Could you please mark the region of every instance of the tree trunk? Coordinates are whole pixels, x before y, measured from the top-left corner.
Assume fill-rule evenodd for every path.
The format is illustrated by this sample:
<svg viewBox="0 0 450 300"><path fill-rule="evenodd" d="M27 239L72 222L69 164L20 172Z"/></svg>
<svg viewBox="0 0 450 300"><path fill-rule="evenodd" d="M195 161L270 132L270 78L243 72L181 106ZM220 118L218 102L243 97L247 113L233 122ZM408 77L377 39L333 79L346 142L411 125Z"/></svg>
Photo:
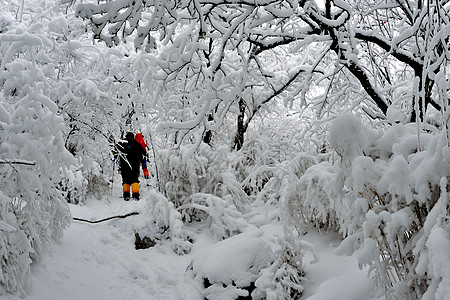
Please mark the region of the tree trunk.
<svg viewBox="0 0 450 300"><path fill-rule="evenodd" d="M240 98L239 103L239 114L237 118L237 131L234 139L234 143L232 149L238 151L242 148L244 141L244 137L246 130L246 126L244 126L244 122L245 110L246 107L245 102L242 98Z"/></svg>
<svg viewBox="0 0 450 300"><path fill-rule="evenodd" d="M207 130L204 134L203 137L203 142L211 146L211 143L210 145L212 138L212 132L211 130ZM208 121L213 121L214 119L212 114L209 114L208 117Z"/></svg>

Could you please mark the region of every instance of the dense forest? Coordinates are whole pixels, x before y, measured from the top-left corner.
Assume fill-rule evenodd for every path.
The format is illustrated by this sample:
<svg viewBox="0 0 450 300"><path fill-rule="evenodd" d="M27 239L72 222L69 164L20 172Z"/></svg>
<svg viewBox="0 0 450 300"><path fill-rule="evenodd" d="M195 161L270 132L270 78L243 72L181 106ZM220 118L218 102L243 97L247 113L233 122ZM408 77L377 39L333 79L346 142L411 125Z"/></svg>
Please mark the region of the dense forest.
<svg viewBox="0 0 450 300"><path fill-rule="evenodd" d="M449 184L450 166L449 105L450 75L450 4L448 0L135 0L1 0L0 11L0 294L27 295L30 284L31 264L40 261L53 243L60 241L73 220L68 204L81 205L89 198L103 199L110 194L115 165L113 141L122 139L127 131L142 132L148 143L150 166L155 185L147 200L149 207L134 230L155 241L170 238L173 251L182 256L189 253L198 233L189 229L193 222L207 225L217 243L247 231L250 213L264 210L277 212L263 216L264 223L281 222L284 234L277 250L264 256L264 261L252 279L252 299L298 299L302 295L304 274L302 258L310 246L300 238L305 226L338 232L343 240L338 250L345 254L357 253L360 266L369 266L369 276L375 280L379 295L392 299L448 299L450 292L450 219ZM226 287L213 282L204 286L204 299L226 290L230 300L246 294L243 286Z"/></svg>

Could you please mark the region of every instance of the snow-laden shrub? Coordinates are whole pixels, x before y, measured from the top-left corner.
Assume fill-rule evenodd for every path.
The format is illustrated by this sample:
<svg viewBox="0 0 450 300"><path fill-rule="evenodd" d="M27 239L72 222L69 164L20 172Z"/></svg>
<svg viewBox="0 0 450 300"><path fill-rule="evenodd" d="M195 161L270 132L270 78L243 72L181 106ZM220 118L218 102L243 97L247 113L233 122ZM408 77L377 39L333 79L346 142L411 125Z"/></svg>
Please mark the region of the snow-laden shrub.
<svg viewBox="0 0 450 300"><path fill-rule="evenodd" d="M333 184L337 177L333 167L329 162L322 162L308 168L300 178L296 184L297 193L297 197L291 198L289 202L291 219L295 221L295 225L300 226L306 223L313 223L317 228L334 229L338 229L339 220L337 214L339 204L336 200L336 192L333 188Z"/></svg>
<svg viewBox="0 0 450 300"><path fill-rule="evenodd" d="M290 299L300 299L304 289L302 283L304 274L303 265L303 258L306 252L313 249L309 243L295 239L291 236L290 238L279 239L278 242L281 247L274 253L274 262L268 267L261 270L259 277L255 283L256 289L252 294L252 299L265 299L269 300Z"/></svg>
<svg viewBox="0 0 450 300"><path fill-rule="evenodd" d="M18 230L18 218L11 207L12 203L11 199L5 195L0 190L0 257L1 261L0 268L0 295L9 292L19 291L22 295L26 294L24 290L30 287L30 268L31 260L30 255L33 251L30 242L28 238L23 230Z"/></svg>
<svg viewBox="0 0 450 300"><path fill-rule="evenodd" d="M82 164L72 165L68 171L67 169L66 175L63 179L61 183L61 190L65 192L65 196L68 203L78 204L83 203L86 198L87 188L88 182L83 175L82 168Z"/></svg>
<svg viewBox="0 0 450 300"><path fill-rule="evenodd" d="M177 208L181 213L185 221L190 222L192 218L196 218L196 221L200 221L211 230L214 237L218 240L225 239L242 232L248 225L243 216L232 203L231 198L227 196L223 199L210 194L197 193L185 199L185 203Z"/></svg>
<svg viewBox="0 0 450 300"><path fill-rule="evenodd" d="M244 182L245 186L253 188L255 203L261 203L266 207L266 211L268 211L272 208L279 208L279 204L280 200L287 189L291 196L292 209L290 210L289 214L295 214L296 218L291 218L291 220L304 220L303 212L294 207L298 201L296 201L301 190L297 188L296 192L291 192L290 188L293 187L296 189L296 185L292 183L297 183L299 179L307 169L319 161L315 157L307 153L301 152L294 157L285 161L276 164L272 166L265 166L255 167L253 171L247 177ZM256 186L261 177L261 172L267 172L262 176L268 176L265 183L261 188ZM265 217L267 218L274 217L268 215ZM260 191L256 193L256 189L260 189Z"/></svg>
<svg viewBox="0 0 450 300"><path fill-rule="evenodd" d="M258 135L245 143L242 148L233 160L234 169L238 172L235 172L240 175L247 193L252 196L256 195L263 189L265 185L272 176L276 169L275 165L280 161L276 158L280 158L276 146L267 137Z"/></svg>
<svg viewBox="0 0 450 300"><path fill-rule="evenodd" d="M180 213L175 208L172 202L162 195L154 190L151 190L143 200L146 201L145 207L134 224L134 229L136 233L143 237L147 237L156 242L160 242L168 238L170 238L172 245L174 251L179 254L189 253L192 246L188 232L185 229Z"/></svg>
<svg viewBox="0 0 450 300"><path fill-rule="evenodd" d="M6 13L2 13L2 14L0 17L0 34L5 32L7 31L9 26L13 23L13 17L5 12Z"/></svg>
<svg viewBox="0 0 450 300"><path fill-rule="evenodd" d="M248 297L254 289L254 283L257 279L262 269L270 265L273 260L271 248L261 237L263 233L260 229L256 229L247 231L241 234L231 237L206 248L199 252L194 258L188 270L187 275L193 277L193 283L201 293L204 299L214 299L233 300L239 297Z"/></svg>
<svg viewBox="0 0 450 300"><path fill-rule="evenodd" d="M359 265L370 265L370 271L379 286L385 288L381 293L393 298L420 298L424 297L442 299L448 280L447 274L435 266L439 258L445 266L450 249L448 242L450 209L447 203L448 195L447 179L450 172L450 159L448 143L445 133L437 130L419 131L417 124L395 124L385 129L380 129L376 132L368 129L354 116L346 114L337 118L331 125L330 143L340 157L333 166L323 163L312 167L301 177L297 187L300 197L289 201L292 207L297 207L306 222L314 221L318 216L320 220L333 219L336 227L346 238L337 251L343 254L349 254L357 250ZM441 237L441 243L436 243L436 236ZM293 214L294 219L300 219L298 215ZM313 215L314 211L321 212Z"/></svg>
<svg viewBox="0 0 450 300"><path fill-rule="evenodd" d="M270 300L287 299L300 299L304 289L302 283L304 271L303 259L307 251L310 251L316 260L317 257L314 251L312 245L305 241L299 239L298 231L295 227L296 224L292 224L292 206L288 204L298 199L298 192L295 181L289 180L286 177L283 181L283 187L282 194L279 200L279 205L280 217L284 235L277 238L278 248L274 254L274 261L269 267L262 270L258 279L255 283L256 289L252 294L252 299L266 299Z"/></svg>
<svg viewBox="0 0 450 300"><path fill-rule="evenodd" d="M31 262L41 260L51 242L61 240L64 230L70 223L71 218L69 209L61 192L57 189L69 165L75 162L69 152L65 149L63 135L64 121L58 114L58 108L48 95L49 82L47 76L52 73L53 67L48 65L48 57L43 49L54 46L42 33L42 24L38 23L26 26L25 22L20 24L10 24L7 31L0 35L0 129L0 179L1 201L0 222L9 229L1 232L0 238L2 261L0 273L0 293L13 293L26 294L29 280Z"/></svg>
<svg viewBox="0 0 450 300"><path fill-rule="evenodd" d="M358 157L353 160L351 173L346 175L346 185L351 189L351 193L347 194L346 199L359 199L363 208L356 213L353 206L347 213L361 216L365 209L365 218L360 230L363 237L363 243L359 252L359 263L372 265L378 284L386 287L393 297L421 297L428 288L428 281L441 282L428 273L418 274L417 263L420 256L428 251L425 247L418 247L418 239L426 240L423 236L427 230L425 225L438 199L448 192L446 187L440 189L439 185L441 180L447 178L450 173L449 159L445 157L447 144L444 133L433 134L422 132L419 137L422 149L419 148L416 128L402 125L394 125L387 130L384 136L375 142L373 147L380 150L380 157ZM449 217L449 209L441 211L444 216ZM352 233L347 226L342 229ZM437 219L429 222L439 222ZM388 141L385 136L391 137ZM358 232L354 227L353 232Z"/></svg>
<svg viewBox="0 0 450 300"><path fill-rule="evenodd" d="M31 88L26 96L10 106L7 111L3 106L3 113L0 121L2 129L2 134L0 140L0 158L2 162L0 166L0 185L3 195L3 214L11 213L15 216L15 220L2 214L1 220L26 236L30 247L24 247L33 251L22 253L21 260L6 260L8 265L18 263L14 268L10 265L7 269L11 270L13 268L24 269L29 268L30 260L37 261L42 257L51 241L59 241L62 237L62 230L70 224L70 213L62 194L56 187L62 178L62 171L67 163L73 162L71 155L65 150L61 131L63 124L62 119L56 116L56 107L51 100L44 96L38 87ZM15 278L16 284L9 282L7 291L24 293L23 278ZM15 247L10 243L6 243L7 247L5 251L10 247ZM20 233L12 233L14 235L19 237ZM19 275L26 275L28 272L23 272Z"/></svg>
<svg viewBox="0 0 450 300"><path fill-rule="evenodd" d="M160 180L165 186L164 191L167 196L181 213L184 221L205 221L210 227L215 237L220 240L241 232L247 225L242 216L250 199L243 190L253 194L252 198L264 203L269 206L277 206L283 188L286 184L285 179L289 182L296 181L305 170L316 161L313 157L304 153L298 155L291 160L280 163L269 159L267 153L264 155L254 151L256 146L261 144L251 143L251 150L246 148L237 153L232 153L226 148L213 149L205 144L201 144L197 150L193 152L191 147L181 146L180 150L160 150ZM243 178L243 184L239 182L237 177ZM260 157L263 161L256 162L256 157ZM269 148L267 152L274 153Z"/></svg>
<svg viewBox="0 0 450 300"><path fill-rule="evenodd" d="M97 162L91 160L89 164L83 163L82 157L78 156L78 165L73 165L67 172L61 183L61 188L65 193L67 202L76 204L84 203L87 198L92 196L96 199L101 199L110 193L110 184L106 179L104 174L102 174L101 168Z"/></svg>
<svg viewBox="0 0 450 300"><path fill-rule="evenodd" d="M94 160L89 166L89 168L84 168L83 170L85 173L84 177L86 178L86 191L87 197L92 196L96 199L102 199L106 195L110 194L110 184L106 177L106 174L103 173L101 168L99 164ZM84 164L81 165L84 166Z"/></svg>
<svg viewBox="0 0 450 300"><path fill-rule="evenodd" d="M197 193L208 194L224 199L241 211L248 202L248 198L242 188L241 184L237 179L228 159L229 150L225 147L214 149L205 144L200 144L198 148L192 148L196 146L182 146L177 150L161 150L158 155L159 161L159 171L160 181L169 200L173 202L176 208L186 204L186 199Z"/></svg>
<svg viewBox="0 0 450 300"><path fill-rule="evenodd" d="M429 282L421 281L417 280L417 284L428 284L427 290L422 297L423 300L430 300L434 299L439 300L447 299L450 294L450 226L449 207L450 205L448 191L448 183L447 178L441 178L441 195L438 201L429 213L425 221L422 233L413 250L413 254L418 256L418 262L415 270L419 276L431 278Z"/></svg>
<svg viewBox="0 0 450 300"><path fill-rule="evenodd" d="M309 153L299 151L298 147L291 143L281 141L278 143L274 143L272 138L262 135L255 134L249 141L245 143L240 151L235 154L231 161L234 170L238 177L244 185L244 189L250 198L265 202L271 199L280 197L271 194L277 192L279 183L285 176L285 170L289 170L288 173L293 172L297 175L301 174L311 165L317 163L318 158Z"/></svg>
<svg viewBox="0 0 450 300"><path fill-rule="evenodd" d="M351 113L344 113L333 121L330 127L329 134L329 143L341 158L340 162L346 166L350 164L354 158L362 154L368 143L368 138L365 132L365 127L363 127L361 121Z"/></svg>

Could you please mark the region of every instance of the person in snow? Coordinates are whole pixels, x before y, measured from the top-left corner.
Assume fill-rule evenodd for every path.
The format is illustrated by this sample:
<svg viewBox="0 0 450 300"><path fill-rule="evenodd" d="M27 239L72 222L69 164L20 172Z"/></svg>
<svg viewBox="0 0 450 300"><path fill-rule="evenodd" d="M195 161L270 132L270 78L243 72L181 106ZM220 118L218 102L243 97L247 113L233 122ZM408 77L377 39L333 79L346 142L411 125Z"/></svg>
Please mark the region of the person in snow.
<svg viewBox="0 0 450 300"><path fill-rule="evenodd" d="M145 152L146 153L143 158L141 162L143 173L145 179L149 179L149 172L147 166L147 161L148 159L146 150L147 146L147 144L144 140L143 136L141 133L137 133L135 137L135 140L141 145Z"/></svg>
<svg viewBox="0 0 450 300"><path fill-rule="evenodd" d="M124 200L128 201L130 198L130 187L131 189L132 195L131 195L133 199L138 200L140 195L139 190L139 172L140 164L146 154L146 150L141 145L138 141L136 141L132 132L127 132L126 136L126 140L119 142L117 148L122 154L119 159L120 172L121 172L123 188L123 194Z"/></svg>

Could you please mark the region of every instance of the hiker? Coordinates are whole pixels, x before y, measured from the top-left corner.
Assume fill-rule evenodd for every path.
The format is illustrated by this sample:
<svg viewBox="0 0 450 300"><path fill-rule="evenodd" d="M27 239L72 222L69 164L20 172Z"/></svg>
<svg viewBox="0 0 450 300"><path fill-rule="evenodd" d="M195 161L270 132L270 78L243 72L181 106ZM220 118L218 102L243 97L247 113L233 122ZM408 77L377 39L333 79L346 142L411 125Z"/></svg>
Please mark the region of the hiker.
<svg viewBox="0 0 450 300"><path fill-rule="evenodd" d="M133 132L127 132L126 137L126 141L119 142L117 146L118 150L122 152L119 163L123 186L123 196L125 201L128 201L130 198L130 187L132 194L132 198L139 201L139 172L140 164L142 160L146 155L146 151L139 142L135 140Z"/></svg>
<svg viewBox="0 0 450 300"><path fill-rule="evenodd" d="M145 142L143 137L141 133L137 133L135 137L135 140L141 145L145 152L145 154L141 162L143 173L145 179L149 179L149 172L147 166L147 161L148 159L146 150L147 146L147 143Z"/></svg>

